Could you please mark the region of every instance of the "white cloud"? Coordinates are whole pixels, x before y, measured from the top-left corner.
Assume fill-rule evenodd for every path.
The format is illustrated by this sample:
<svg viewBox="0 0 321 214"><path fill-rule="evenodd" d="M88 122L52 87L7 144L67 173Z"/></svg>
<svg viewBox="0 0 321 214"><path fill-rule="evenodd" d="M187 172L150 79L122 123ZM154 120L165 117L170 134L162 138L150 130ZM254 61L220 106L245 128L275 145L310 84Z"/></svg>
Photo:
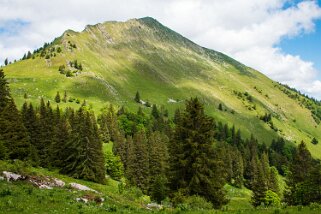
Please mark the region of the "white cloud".
<svg viewBox="0 0 321 214"><path fill-rule="evenodd" d="M284 38L300 36L314 31L314 20L321 18L321 9L315 1L302 1L298 3L290 0L188 0L134 0L130 1L122 0L93 0L89 1L71 0L40 1L35 0L0 0L0 27L9 21L23 20L30 24L19 26L19 33L14 35L0 34L0 62L6 57L10 59L19 58L28 50L34 49L60 35L67 29L81 30L88 24L93 24L109 20L116 20L123 21L131 18L147 16L154 17L164 24L203 46L221 51L262 72L274 79L290 85L321 99L321 81L315 79L318 72L314 67L313 63L304 61L300 57L287 54L277 47ZM285 7L286 4L291 6Z"/></svg>

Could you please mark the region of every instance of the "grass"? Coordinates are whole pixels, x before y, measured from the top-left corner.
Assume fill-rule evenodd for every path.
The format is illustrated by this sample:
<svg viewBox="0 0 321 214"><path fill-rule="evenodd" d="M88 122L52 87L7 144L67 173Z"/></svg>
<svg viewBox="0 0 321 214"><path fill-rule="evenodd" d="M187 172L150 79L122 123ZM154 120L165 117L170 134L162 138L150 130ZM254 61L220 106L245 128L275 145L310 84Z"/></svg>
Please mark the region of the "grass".
<svg viewBox="0 0 321 214"><path fill-rule="evenodd" d="M34 59L22 60L4 67L5 73L10 83L11 90L18 107L25 103L24 94L28 95L28 101L38 104L40 96L56 105L53 101L58 90L62 96L65 90L69 96L81 101L86 100L95 112L99 114L101 109L110 103L120 106L124 105L130 110L136 112L139 105L133 99L137 90L140 92L142 99L167 108L172 116L175 109L183 107L184 102L176 103L168 103L168 99L184 100L196 95L204 101L207 113L213 116L218 120L240 128L245 137L250 137L252 133L262 142L270 144L273 138L282 137L290 141L296 142L305 141L313 156L321 159L321 144L313 145L309 142L314 137L321 142L321 126L315 123L309 110L300 106L299 102L288 97L279 87L275 87L276 83L262 74L235 61L217 52L202 48L179 35L152 19L147 18L122 22L110 22L88 27L81 33L67 31L52 44L62 48L62 52L47 60L38 56ZM83 65L83 71L80 75L69 78L58 73L58 67L76 59ZM274 115L272 121L279 131L275 131L258 118L265 113L270 113ZM254 98L252 103L237 97L234 91L242 93L247 92ZM77 108L81 105L74 102L59 103L62 108L69 106ZM220 102L228 111L218 111L217 107ZM68 42L78 45L76 49L69 49ZM250 105L256 105L256 109L249 110ZM149 112L151 108L144 108L144 112Z"/></svg>

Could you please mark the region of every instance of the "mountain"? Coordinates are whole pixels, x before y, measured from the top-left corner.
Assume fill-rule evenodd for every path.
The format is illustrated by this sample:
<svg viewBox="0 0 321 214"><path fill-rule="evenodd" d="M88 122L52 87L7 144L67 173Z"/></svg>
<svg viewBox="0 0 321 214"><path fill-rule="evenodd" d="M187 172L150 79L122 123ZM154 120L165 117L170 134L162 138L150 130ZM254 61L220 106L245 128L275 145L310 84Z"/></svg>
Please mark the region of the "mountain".
<svg viewBox="0 0 321 214"><path fill-rule="evenodd" d="M139 106L144 106L135 102L134 97L138 90L143 101L167 108L172 115L175 109L183 106L184 100L192 96L198 96L205 104L207 113L213 116L218 121L232 125L241 130L244 136L248 137L252 134L262 143L270 144L272 140L278 137L282 137L292 143L305 141L314 157L321 158L321 144L311 144L313 137L321 142L321 128L319 122L321 117L320 102L309 98L290 88L270 79L261 73L219 52L202 47L185 38L152 18L148 17L139 19L132 19L125 22L108 22L88 26L81 32L68 30L59 38L32 53L26 54L23 59L8 65L3 68L10 85L12 94L18 106L22 105L25 100L39 103L40 96L53 102L58 91L63 98L65 90L67 94L67 103L59 102L60 107L78 107L84 99L97 113L110 102L119 106L123 105L135 112ZM149 111L149 107L144 107L144 111Z"/></svg>

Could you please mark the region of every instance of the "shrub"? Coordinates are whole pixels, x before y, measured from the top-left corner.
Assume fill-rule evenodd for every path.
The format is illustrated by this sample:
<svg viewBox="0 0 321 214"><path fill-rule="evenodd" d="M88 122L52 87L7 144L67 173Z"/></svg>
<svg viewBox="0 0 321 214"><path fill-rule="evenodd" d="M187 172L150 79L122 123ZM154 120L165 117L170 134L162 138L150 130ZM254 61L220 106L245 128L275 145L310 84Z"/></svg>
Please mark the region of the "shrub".
<svg viewBox="0 0 321 214"><path fill-rule="evenodd" d="M123 165L119 156L115 156L112 152L106 152L105 155L105 161L106 173L112 178L116 180L120 180L124 173L124 170Z"/></svg>
<svg viewBox="0 0 321 214"><path fill-rule="evenodd" d="M184 199L184 203L188 205L192 210L206 210L213 209L213 205L204 198L200 196L194 195L192 196L187 197Z"/></svg>
<svg viewBox="0 0 321 214"><path fill-rule="evenodd" d="M274 192L270 190L268 190L265 195L265 205L275 207L280 207L281 205L281 201L278 195Z"/></svg>

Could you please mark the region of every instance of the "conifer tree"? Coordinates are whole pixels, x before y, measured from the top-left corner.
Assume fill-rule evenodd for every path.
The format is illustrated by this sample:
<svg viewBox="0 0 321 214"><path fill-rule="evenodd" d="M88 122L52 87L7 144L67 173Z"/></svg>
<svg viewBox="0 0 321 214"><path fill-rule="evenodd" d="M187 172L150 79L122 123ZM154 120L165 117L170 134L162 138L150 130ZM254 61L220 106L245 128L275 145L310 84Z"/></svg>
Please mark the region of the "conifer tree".
<svg viewBox="0 0 321 214"><path fill-rule="evenodd" d="M310 203L309 198L308 184L307 182L309 178L310 174L313 169L313 160L310 153L306 147L305 143L301 142L298 147L292 162L290 166L290 171L287 176L287 180L286 180L288 188L286 194L286 199L289 204L296 205L306 205Z"/></svg>
<svg viewBox="0 0 321 214"><path fill-rule="evenodd" d="M0 70L0 141L3 142L4 146L8 152L7 157L11 159L16 159L25 160L29 158L32 151L29 139L26 128L23 125L22 118L11 96L7 81L6 82L5 76L2 70Z"/></svg>
<svg viewBox="0 0 321 214"><path fill-rule="evenodd" d="M67 93L68 92L64 91L64 96L62 100L65 104L67 101Z"/></svg>
<svg viewBox="0 0 321 214"><path fill-rule="evenodd" d="M105 171L104 158L102 150L102 144L99 138L98 128L94 120L94 116L80 108L77 113L75 120L75 126L72 131L70 139L66 146L68 151L68 156L64 159L65 165L62 167L61 172L73 177L103 183L105 182Z"/></svg>
<svg viewBox="0 0 321 214"><path fill-rule="evenodd" d="M55 101L56 103L60 103L61 100L59 92L58 91L55 97Z"/></svg>
<svg viewBox="0 0 321 214"><path fill-rule="evenodd" d="M151 115L156 119L158 119L160 117L160 113L159 110L158 110L156 105L154 104L153 103L152 108Z"/></svg>
<svg viewBox="0 0 321 214"><path fill-rule="evenodd" d="M141 101L140 95L138 91L137 90L135 97L135 99L134 100L138 103L142 102Z"/></svg>
<svg viewBox="0 0 321 214"><path fill-rule="evenodd" d="M130 182L140 188L146 194L149 188L149 164L148 155L147 140L144 131L140 131L134 134L133 143L129 148L128 152L127 167L127 176Z"/></svg>
<svg viewBox="0 0 321 214"><path fill-rule="evenodd" d="M8 59L7 57L4 61L4 65L7 66L8 64Z"/></svg>
<svg viewBox="0 0 321 214"><path fill-rule="evenodd" d="M203 106L196 97L192 99L186 102L186 108L182 116L180 123L176 126L174 138L170 148L171 159L170 180L172 190L177 191L181 189L186 190L189 195L199 195L204 197L213 203L214 207L218 208L227 202L223 188L224 182L223 167L217 158L213 148L214 135L213 128L214 123L213 120L204 114Z"/></svg>
<svg viewBox="0 0 321 214"><path fill-rule="evenodd" d="M258 160L256 160L257 164L256 171L255 169L254 177L252 183L252 188L253 194L251 200L252 205L255 207L260 206L258 205L264 204L265 200L265 197L267 189L267 182L264 174L264 170L262 164L262 162Z"/></svg>

